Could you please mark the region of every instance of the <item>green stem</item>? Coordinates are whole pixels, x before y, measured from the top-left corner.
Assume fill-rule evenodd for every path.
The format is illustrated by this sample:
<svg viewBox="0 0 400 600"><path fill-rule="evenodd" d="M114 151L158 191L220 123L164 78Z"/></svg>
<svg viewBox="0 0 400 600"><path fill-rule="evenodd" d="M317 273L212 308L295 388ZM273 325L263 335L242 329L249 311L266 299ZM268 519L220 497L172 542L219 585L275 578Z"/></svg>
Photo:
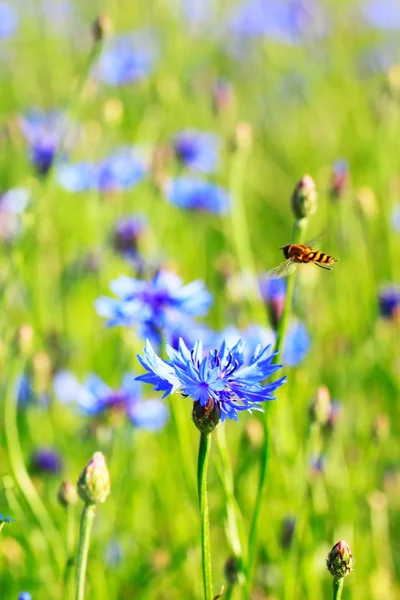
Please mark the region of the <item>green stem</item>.
<svg viewBox="0 0 400 600"><path fill-rule="evenodd" d="M85 581L90 538L96 511L96 504L85 504L82 513L79 536L78 554L76 568L76 587L75 600L84 600L84 595Z"/></svg>
<svg viewBox="0 0 400 600"><path fill-rule="evenodd" d="M202 558L203 581L204 589L204 600L213 600L212 579L211 557L210 548L209 516L207 492L207 481L208 461L211 442L211 435L207 434L201 433L198 460L198 492L201 523L201 536Z"/></svg>
<svg viewBox="0 0 400 600"><path fill-rule="evenodd" d="M255 559L258 541L258 530L259 516L264 494L267 477L269 446L268 407L265 412L263 421L265 438L265 442L262 451L260 468L259 483L252 521L250 530L248 546L249 550L249 555L246 570L246 583L243 598L246 600L250 597L255 566ZM289 321L293 299L295 280L294 274L290 274L288 281L284 309L278 326L275 350L277 353L273 359L274 364L281 360L285 337ZM297 244L302 242L308 225L308 219L305 218L300 220L295 220L293 230L292 243Z"/></svg>
<svg viewBox="0 0 400 600"><path fill-rule="evenodd" d="M333 600L341 600L344 582L344 578L336 579L338 578L333 578Z"/></svg>
<svg viewBox="0 0 400 600"><path fill-rule="evenodd" d="M25 467L23 454L19 438L17 416L17 400L15 391L17 376L24 372L25 360L17 361L10 378L8 388L6 392L4 407L4 425L7 448L11 469L15 480L22 494L25 498L39 524L53 555L56 564L61 572L64 562L63 541L36 490Z"/></svg>
<svg viewBox="0 0 400 600"><path fill-rule="evenodd" d="M69 505L66 509L67 529L66 535L67 555L67 559L65 567L64 576L64 593L66 599L70 596L69 592L71 584L71 579L73 571L75 550L75 530L74 507Z"/></svg>

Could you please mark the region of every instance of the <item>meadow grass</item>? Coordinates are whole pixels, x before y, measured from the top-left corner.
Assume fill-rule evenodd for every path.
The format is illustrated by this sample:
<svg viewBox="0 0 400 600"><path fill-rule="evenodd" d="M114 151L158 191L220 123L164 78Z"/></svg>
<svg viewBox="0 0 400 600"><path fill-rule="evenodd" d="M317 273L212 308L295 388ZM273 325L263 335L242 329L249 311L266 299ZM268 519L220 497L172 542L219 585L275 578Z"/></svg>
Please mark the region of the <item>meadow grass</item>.
<svg viewBox="0 0 400 600"><path fill-rule="evenodd" d="M358 600L399 599L400 501L398 426L400 322L379 316L378 293L383 283L400 283L400 234L391 225L392 209L399 200L399 73L396 66L379 72L359 67L370 48L387 41L388 34L370 31L355 18L348 2L326 2L333 28L325 38L301 44L288 44L266 39L232 58L208 27L191 28L177 17L179 7L166 1L134 2L110 0L100 7L97 2L76 3L78 25L66 20L54 26L36 6L35 16L20 7L21 23L14 38L0 41L0 190L26 186L32 194L17 237L0 248L1 315L0 512L16 519L0 532L0 597L12 600L26 589L34 600L73 598L73 590L63 585L67 555L67 515L56 499L62 480L75 481L96 450L105 454L111 478L111 494L96 513L88 561L87 597L99 600L203 598L199 517L196 493L196 457L200 437L191 420L192 403L178 394L164 401L174 415L159 432L139 430L118 413L102 419L82 415L55 399L51 376L63 367L82 379L91 371L117 389L125 372L143 373L136 356L145 344L135 328L107 328L95 309L95 299L109 294L109 282L121 274L133 274L129 264L112 249L115 222L124 215L146 214L149 228L139 243L145 262L167 265L185 281L203 280L214 299L205 323L218 331L231 324L242 329L252 323L268 326L268 313L255 287L247 282L283 261L279 247L292 242L293 219L289 199L298 180L307 172L314 178L319 194L317 212L308 219L309 238L324 232L319 248L340 259L330 274L310 265L298 266L292 313L307 325L312 345L300 365L281 369L288 380L268 407L268 467L260 514L251 599L319 600L332 597L332 581L324 560L334 543L343 538L350 544L357 565L345 582L343 597ZM183 210L167 202L151 176L127 191L67 193L57 182L54 171L41 178L35 175L17 118L32 107L67 109L81 131L70 153L74 161L103 159L118 145L133 144L152 150L186 127L215 132L223 139L221 168L210 179L231 190L233 211L223 216ZM225 585L225 595L235 600L243 597L244 581L230 585L224 570L231 555L249 556L247 544L258 489L260 458L265 440L261 413L241 413L238 423L228 420L223 425L227 451L220 456L215 432L210 454L208 491L214 595ZM89 76L77 98L77 89L93 44L90 27L100 8L108 12L117 33L149 25L158 32L160 57L151 75L136 84L105 86ZM310 424L309 405L323 384L342 408L332 430ZM38 473L31 468L31 456L37 447L52 447L61 453L65 470L55 474ZM330 195L332 165L339 157L348 160L350 177L340 200ZM220 76L232 82L233 102L219 113L213 109L212 89ZM17 411L15 394L17 378L25 371L31 378L36 398ZM289 544L281 541L286 520L296 520ZM34 336L25 349L20 327L30 325ZM173 159L164 166L168 175L182 173L182 167ZM82 503L71 510L77 537ZM323 454L323 472L312 467L312 459ZM236 284L226 282L226 270L237 276ZM144 385L145 397L161 397ZM98 257L98 265L87 268L92 256Z"/></svg>

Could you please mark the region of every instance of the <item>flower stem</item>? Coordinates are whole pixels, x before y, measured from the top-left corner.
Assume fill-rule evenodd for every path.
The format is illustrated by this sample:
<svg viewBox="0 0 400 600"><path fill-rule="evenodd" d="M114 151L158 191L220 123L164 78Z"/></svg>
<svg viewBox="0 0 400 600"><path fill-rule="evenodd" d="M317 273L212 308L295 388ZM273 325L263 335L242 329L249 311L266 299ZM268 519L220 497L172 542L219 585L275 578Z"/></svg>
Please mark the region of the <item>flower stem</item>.
<svg viewBox="0 0 400 600"><path fill-rule="evenodd" d="M263 419L265 442L262 450L259 479L259 483L252 521L250 530L248 546L249 550L249 555L246 570L246 583L243 598L247 600L250 596L255 565L255 560L258 538L258 528L259 516L264 494L265 487L267 476L269 445L268 406ZM283 313L278 326L275 350L278 354L275 355L273 361L275 365L281 359L284 346L284 342L290 315L293 299L295 280L294 273L288 277L288 282ZM308 222L307 217L300 220L295 220L293 230L292 243L297 244L302 242L307 228Z"/></svg>
<svg viewBox="0 0 400 600"><path fill-rule="evenodd" d="M333 580L333 600L341 600L342 596L342 592L344 583L344 579L343 577L338 579L334 577Z"/></svg>
<svg viewBox="0 0 400 600"><path fill-rule="evenodd" d="M67 558L64 574L64 587L65 597L69 597L69 593L71 582L71 578L73 571L74 562L75 540L75 518L74 520L75 513L73 505L66 508L67 529L66 534Z"/></svg>
<svg viewBox="0 0 400 600"><path fill-rule="evenodd" d="M208 461L211 442L211 435L202 433L201 432L198 459L198 492L201 523L201 536L202 558L203 581L204 589L204 600L213 600L212 581L212 575L210 545L209 518L207 491L207 481Z"/></svg>
<svg viewBox="0 0 400 600"><path fill-rule="evenodd" d="M76 587L75 600L84 600L84 595L85 582L87 563L88 553L92 528L96 511L96 504L85 504L82 513L79 536L78 554L77 558L76 573Z"/></svg>
<svg viewBox="0 0 400 600"><path fill-rule="evenodd" d="M23 454L19 438L17 418L17 401L15 389L18 375L24 372L25 360L21 359L16 361L9 380L8 388L5 395L4 410L4 425L6 442L12 473L19 488L41 528L42 532L45 536L46 541L51 550L56 565L61 571L64 561L63 541L44 505L25 467Z"/></svg>

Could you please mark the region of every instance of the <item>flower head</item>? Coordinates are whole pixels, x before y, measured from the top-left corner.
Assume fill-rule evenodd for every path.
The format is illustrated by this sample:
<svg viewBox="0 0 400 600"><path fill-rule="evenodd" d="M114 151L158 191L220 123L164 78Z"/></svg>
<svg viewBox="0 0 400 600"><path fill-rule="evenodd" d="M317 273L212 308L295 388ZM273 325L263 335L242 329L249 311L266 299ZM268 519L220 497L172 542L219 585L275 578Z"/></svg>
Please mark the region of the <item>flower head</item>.
<svg viewBox="0 0 400 600"><path fill-rule="evenodd" d="M133 258L137 257L138 251L138 242L144 233L147 227L147 222L143 216L133 215L135 216L126 217L118 221L115 227L114 234L114 246L117 252L121 253L124 257Z"/></svg>
<svg viewBox="0 0 400 600"><path fill-rule="evenodd" d="M39 448L33 453L31 461L32 467L35 471L42 473L46 473L55 474L60 472L63 468L63 463L61 455L56 451L51 448Z"/></svg>
<svg viewBox="0 0 400 600"><path fill-rule="evenodd" d="M148 31L140 31L114 37L105 47L99 58L94 70L94 76L103 83L116 86L137 82L147 77L153 69L157 54L156 43L153 35Z"/></svg>
<svg viewBox="0 0 400 600"><path fill-rule="evenodd" d="M0 514L0 527L4 524L6 523L9 524L13 522L14 522L14 520L13 518L9 516L4 516L1 512Z"/></svg>
<svg viewBox="0 0 400 600"><path fill-rule="evenodd" d="M198 341L190 351L181 339L178 351L167 345L168 361L162 360L154 351L149 341L147 342L142 356L138 357L141 364L148 372L137 379L153 385L154 389L164 392L164 397L178 390L185 396L189 396L194 402L198 402L204 408L209 407L210 398L220 412L221 422L228 418L237 420L239 411L263 410L260 406L262 402L274 399L273 392L285 382L284 377L272 383L262 385L262 381L277 371L282 366L273 364L269 346L263 349L259 346L251 356L246 365L244 358L244 344L240 341L229 349L223 341L220 348L203 357L203 345Z"/></svg>
<svg viewBox="0 0 400 600"><path fill-rule="evenodd" d="M369 0L363 4L362 10L363 18L367 25L371 26L371 27L383 30L395 30L400 28L400 7L397 0Z"/></svg>
<svg viewBox="0 0 400 600"><path fill-rule="evenodd" d="M379 307L381 316L386 319L393 319L400 318L400 285L386 285L380 290L379 295Z"/></svg>
<svg viewBox="0 0 400 600"><path fill-rule="evenodd" d="M276 329L282 315L284 307L286 295L286 280L282 278L271 278L264 276L259 278L259 285L261 297L267 306L269 311L272 326Z"/></svg>
<svg viewBox="0 0 400 600"><path fill-rule="evenodd" d="M295 218L299 220L312 215L315 211L317 207L317 195L315 183L309 175L305 175L297 184L293 192L291 201L292 203L292 208Z"/></svg>
<svg viewBox="0 0 400 600"><path fill-rule="evenodd" d="M173 204L181 208L200 211L222 214L228 212L230 208L230 198L228 192L221 187L212 183L199 179L184 177L180 177L168 182L165 189L167 199Z"/></svg>
<svg viewBox="0 0 400 600"><path fill-rule="evenodd" d="M392 225L394 230L398 233L400 233L400 204L396 204L393 209L391 219Z"/></svg>
<svg viewBox="0 0 400 600"><path fill-rule="evenodd" d="M334 200L338 200L342 197L348 183L349 177L349 166L347 160L341 159L336 161L333 165L332 173L331 186L330 190L331 196Z"/></svg>
<svg viewBox="0 0 400 600"><path fill-rule="evenodd" d="M219 154L221 143L220 139L216 134L203 132L192 130L186 130L176 135L173 141L173 145L176 156L187 166L192 169L206 173L211 173L215 171L218 165L219 159Z"/></svg>
<svg viewBox="0 0 400 600"><path fill-rule="evenodd" d="M300 364L305 357L310 347L311 343L310 337L306 327L302 322L295 320L289 326L284 343L283 358L284 364L290 366L296 366Z"/></svg>
<svg viewBox="0 0 400 600"><path fill-rule="evenodd" d="M15 34L18 26L18 18L16 13L10 4L4 2L0 2L0 40L8 38Z"/></svg>
<svg viewBox="0 0 400 600"><path fill-rule="evenodd" d="M61 483L61 484L59 489L57 495L58 500L61 505L66 508L70 506L73 506L77 504L78 498L76 487L70 481L66 480Z"/></svg>
<svg viewBox="0 0 400 600"><path fill-rule="evenodd" d="M109 326L118 325L138 325L140 334L144 337L150 337L158 343L161 333L176 323L177 318L204 316L213 300L201 281L195 281L183 286L181 279L175 274L168 271L160 270L149 282L123 276L112 282L111 289L120 298L118 300L102 297L96 303L97 310L100 315L107 318Z"/></svg>
<svg viewBox="0 0 400 600"><path fill-rule="evenodd" d="M5 243L11 243L21 230L22 226L21 216L28 204L30 199L30 194L27 189L20 187L15 187L0 195L0 236Z"/></svg>
<svg viewBox="0 0 400 600"><path fill-rule="evenodd" d="M46 112L38 109L34 109L26 114L21 118L21 126L22 132L30 148L30 156L33 164L39 175L45 176L52 166L54 157L59 148L60 143L63 130L65 127L65 116L59 111L55 110Z"/></svg>
<svg viewBox="0 0 400 600"><path fill-rule="evenodd" d="M32 597L30 593L26 591L22 592L21 592L18 597L18 600L32 600Z"/></svg>

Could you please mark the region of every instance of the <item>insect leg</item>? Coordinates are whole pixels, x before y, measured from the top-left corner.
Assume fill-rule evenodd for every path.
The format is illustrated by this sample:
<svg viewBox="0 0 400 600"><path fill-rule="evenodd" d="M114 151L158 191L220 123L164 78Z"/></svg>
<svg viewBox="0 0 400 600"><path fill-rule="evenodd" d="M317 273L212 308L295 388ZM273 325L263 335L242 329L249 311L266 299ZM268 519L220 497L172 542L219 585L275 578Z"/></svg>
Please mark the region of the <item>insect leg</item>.
<svg viewBox="0 0 400 600"><path fill-rule="evenodd" d="M319 267L325 270L327 270L331 271L332 269L332 268L324 266L316 262L312 263Z"/></svg>

